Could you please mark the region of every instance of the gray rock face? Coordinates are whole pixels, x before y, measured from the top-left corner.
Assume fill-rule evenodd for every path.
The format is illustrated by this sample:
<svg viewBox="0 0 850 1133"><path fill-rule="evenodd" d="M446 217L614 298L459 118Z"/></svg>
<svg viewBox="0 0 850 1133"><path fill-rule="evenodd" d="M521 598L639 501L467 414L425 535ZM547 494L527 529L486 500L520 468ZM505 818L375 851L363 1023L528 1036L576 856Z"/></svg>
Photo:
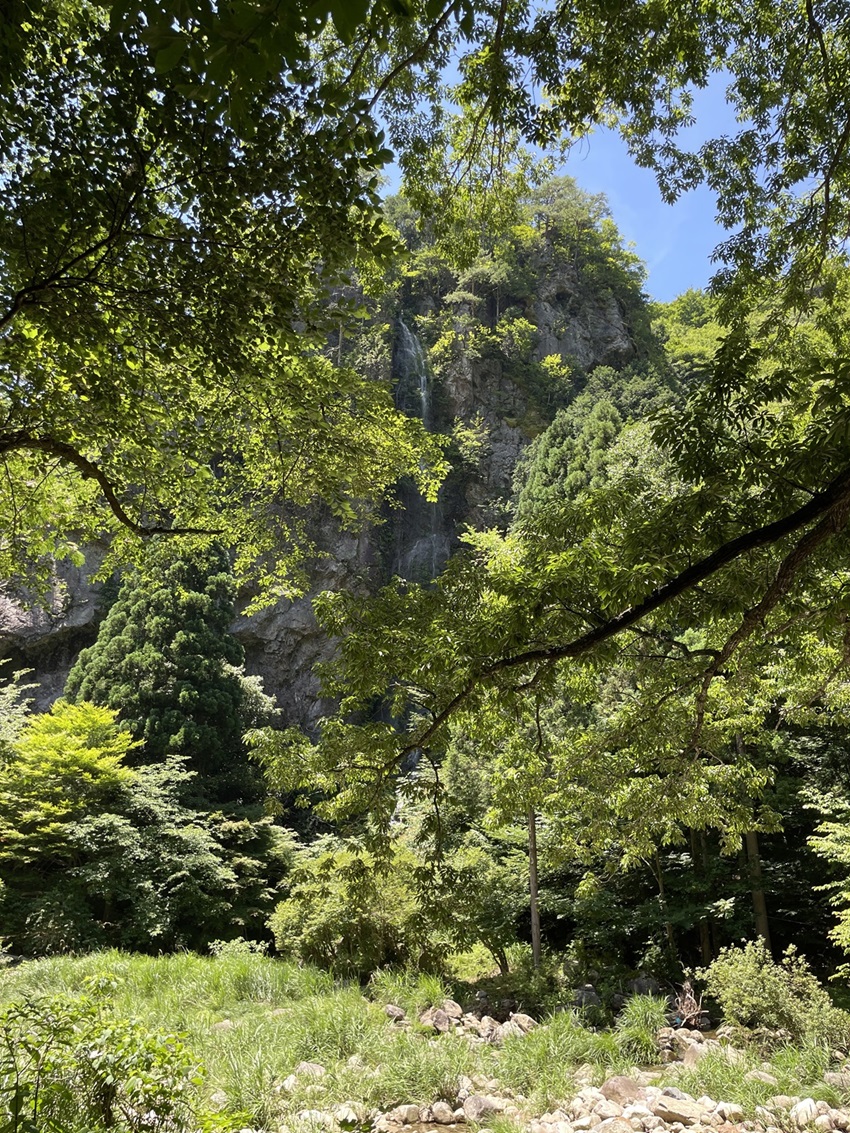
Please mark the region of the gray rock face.
<svg viewBox="0 0 850 1133"><path fill-rule="evenodd" d="M99 586L91 581L101 562L102 552L97 548L92 548L82 568L63 561L56 565L54 582L42 601L27 593L0 593L0 656L9 660L3 671L4 677L19 669L31 669L32 673L27 679L37 686L31 694L36 710L44 710L62 694L67 676L80 650L94 642L101 615Z"/></svg>
<svg viewBox="0 0 850 1133"><path fill-rule="evenodd" d="M259 675L282 711L281 724L310 726L333 706L320 698L316 666L332 657L334 646L316 623L311 598L321 590L348 587L370 589L394 573L419 582L434 578L456 544L458 531L466 524L482 528L501 518L503 501L509 498L515 466L530 437L526 423L531 407L528 393L515 383L498 357L474 357L460 352L440 379L439 405L429 406L427 424L434 429L449 428L453 419L482 421L486 435L478 467L449 479L436 505L424 502L412 488L400 489L405 510L388 512L386 525L355 535L341 532L327 519L317 522L316 541L325 554L313 571L311 593L247 616L247 596L231 629L245 650L247 673ZM61 566L45 609L26 596L0 595L0 656L10 656L14 668L31 667L37 684L36 707L43 710L62 694L67 675L80 650L93 642L103 613L97 588L89 582L101 554L93 549L84 569ZM525 316L538 327L532 355L536 361L556 354L570 364L589 369L598 364L624 366L636 353L621 306L611 293L590 290L573 267L554 267L542 255L536 267L540 279L535 298L527 303ZM409 385L412 377L397 370L410 353L396 350L394 378ZM410 402L409 411L426 413L419 393ZM419 307L435 309L441 301L433 296Z"/></svg>

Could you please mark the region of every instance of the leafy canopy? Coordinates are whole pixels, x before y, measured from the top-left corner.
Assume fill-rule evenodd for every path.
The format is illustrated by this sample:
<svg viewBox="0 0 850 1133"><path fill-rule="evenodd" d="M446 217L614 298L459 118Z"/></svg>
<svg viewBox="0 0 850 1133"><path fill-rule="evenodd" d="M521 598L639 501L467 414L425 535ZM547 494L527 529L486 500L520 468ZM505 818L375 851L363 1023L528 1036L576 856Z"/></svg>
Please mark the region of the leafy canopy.
<svg viewBox="0 0 850 1133"><path fill-rule="evenodd" d="M0 340L3 572L37 574L42 554L73 553L78 540L117 534L116 554L130 554L133 535L193 530L214 531L240 548L239 570L285 590L289 581L265 556L304 549L298 509L320 499L351 522L403 472L427 482L440 457L417 424L395 414L386 389L332 363L323 354L328 323L351 315L338 289L355 267L371 278L397 247L380 220L377 175L396 152L410 199L469 260L483 231L508 221L529 172L520 147L566 144L602 122L617 122L639 162L655 170L668 199L701 182L712 188L731 234L721 251L726 317L776 292L796 304L808 302L815 278L822 296L836 295L836 276L821 273L830 255L842 253L848 218L847 53L843 6L834 0L752 0L683 8L676 0L565 3L540 12L526 0L398 0L222 6L56 0L17 0L0 36L0 166L5 205L0 226ZM689 151L680 131L692 121L692 92L722 74L740 123L738 130ZM451 58L461 79L449 92L445 79Z"/></svg>

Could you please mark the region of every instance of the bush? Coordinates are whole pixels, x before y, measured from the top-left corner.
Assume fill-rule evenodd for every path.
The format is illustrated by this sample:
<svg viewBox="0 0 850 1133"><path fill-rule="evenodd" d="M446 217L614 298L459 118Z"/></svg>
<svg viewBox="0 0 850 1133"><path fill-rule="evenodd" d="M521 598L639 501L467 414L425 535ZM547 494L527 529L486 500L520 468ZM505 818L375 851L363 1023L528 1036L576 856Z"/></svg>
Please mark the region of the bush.
<svg viewBox="0 0 850 1133"><path fill-rule="evenodd" d="M384 965L412 965L424 969L437 967L448 950L448 943L426 918L418 895L416 883L417 858L407 847L395 846L389 864L379 869L370 853L325 838L303 852L294 872L290 897L278 905L269 922L279 952L331 969L340 974L367 977Z"/></svg>
<svg viewBox="0 0 850 1133"><path fill-rule="evenodd" d="M763 941L759 939L740 947L731 946L721 951L717 959L706 969L697 974L705 981L707 993L719 1002L726 1023L784 1033L784 1037L795 1042L805 1041L844 1046L850 1039L850 1015L834 1007L826 990L821 986L804 958L790 945L780 962L775 962Z"/></svg>
<svg viewBox="0 0 850 1133"><path fill-rule="evenodd" d="M629 998L616 1022L615 1032L620 1050L639 1064L655 1063L658 1059L658 1045L656 1036L659 1029L667 1024L668 1005L665 998L649 995L634 995Z"/></svg>
<svg viewBox="0 0 850 1133"><path fill-rule="evenodd" d="M134 1020L110 1018L95 1000L58 996L30 999L10 1005L0 1017L0 1129L5 1133L97 1133L108 1129L120 1133L156 1133L159 1129L174 1133L196 1127L188 1095L198 1081L192 1060L176 1037L149 1034Z"/></svg>

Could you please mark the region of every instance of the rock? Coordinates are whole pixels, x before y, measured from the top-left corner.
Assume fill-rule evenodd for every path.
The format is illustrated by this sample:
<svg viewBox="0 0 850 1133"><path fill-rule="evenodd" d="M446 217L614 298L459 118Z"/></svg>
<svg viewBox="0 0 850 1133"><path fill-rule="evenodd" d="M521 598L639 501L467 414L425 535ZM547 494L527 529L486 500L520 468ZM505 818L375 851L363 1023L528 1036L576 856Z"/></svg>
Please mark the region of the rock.
<svg viewBox="0 0 850 1133"><path fill-rule="evenodd" d="M393 1021L399 1021L406 1018L406 1012L400 1007L393 1004L387 1004L384 1009L385 1014Z"/></svg>
<svg viewBox="0 0 850 1133"><path fill-rule="evenodd" d="M744 1079L748 1081L756 1081L764 1083L768 1085L778 1086L778 1080L771 1074L763 1070L755 1069L746 1073Z"/></svg>
<svg viewBox="0 0 850 1133"><path fill-rule="evenodd" d="M539 1025L538 1022L528 1015L523 1013L513 1013L511 1017L511 1022L517 1024L526 1034Z"/></svg>
<svg viewBox="0 0 850 1133"><path fill-rule="evenodd" d="M824 1133L830 1133L835 1127L832 1117L828 1114L820 1114L814 1119L814 1124L816 1128L824 1131Z"/></svg>
<svg viewBox="0 0 850 1133"><path fill-rule="evenodd" d="M690 1068L694 1066L708 1054L711 1048L706 1044L700 1044L691 1042L684 1050L681 1055L682 1061L685 1066Z"/></svg>
<svg viewBox="0 0 850 1133"><path fill-rule="evenodd" d="M668 1095L665 1090L665 1096L660 1097L651 1107L654 1114L668 1124L679 1122L683 1125L692 1125L698 1123L703 1117L705 1111L695 1101ZM676 1090L677 1095L682 1092Z"/></svg>
<svg viewBox="0 0 850 1133"><path fill-rule="evenodd" d="M638 1101L624 1105L623 1110L623 1117L630 1120L633 1118L642 1119L654 1116L644 1101L638 1100Z"/></svg>
<svg viewBox="0 0 850 1133"><path fill-rule="evenodd" d="M434 1121L432 1108L429 1106L419 1106L419 1121L425 1125Z"/></svg>
<svg viewBox="0 0 850 1133"><path fill-rule="evenodd" d="M551 1115L554 1120L554 1124L558 1125L565 1123L569 1123L569 1116L563 1109L559 1108L554 1110Z"/></svg>
<svg viewBox="0 0 850 1133"><path fill-rule="evenodd" d="M510 1037L516 1037L521 1038L525 1036L526 1032L514 1019L510 1019L501 1025L501 1033L500 1037L503 1039Z"/></svg>
<svg viewBox="0 0 850 1133"><path fill-rule="evenodd" d="M597 1115L591 1114L587 1114L573 1119L571 1124L574 1130L583 1131L590 1130L595 1126L601 1124L601 1120Z"/></svg>
<svg viewBox="0 0 850 1133"><path fill-rule="evenodd" d="M221 1032L228 1031L234 1029L236 1025L231 1019L224 1019L212 1024L211 1029L212 1031Z"/></svg>
<svg viewBox="0 0 850 1133"><path fill-rule="evenodd" d="M460 1020L463 1016L464 1012L460 1005L453 1000L448 999L443 1002L442 1007L443 1012L451 1019Z"/></svg>
<svg viewBox="0 0 850 1133"><path fill-rule="evenodd" d="M652 995L657 996L661 994L661 988L657 981L652 977L642 975L631 981L627 986L631 994L642 995Z"/></svg>
<svg viewBox="0 0 850 1133"><path fill-rule="evenodd" d="M283 1091L289 1093L293 1092L298 1087L298 1080L295 1074L290 1074L281 1082L280 1089Z"/></svg>
<svg viewBox="0 0 850 1133"><path fill-rule="evenodd" d="M468 1121L479 1122L483 1116L492 1113L499 1113L504 1111L505 1106L502 1100L491 1096L472 1094L463 1103L463 1114Z"/></svg>
<svg viewBox="0 0 850 1133"><path fill-rule="evenodd" d="M632 1078L624 1075L617 1075L607 1079L600 1088L601 1092L606 1099L621 1106L645 1097L645 1089Z"/></svg>
<svg viewBox="0 0 850 1133"><path fill-rule="evenodd" d="M501 1040L502 1031L501 1026L497 1021L490 1016L484 1015L480 1022L480 1034L489 1042L497 1042Z"/></svg>
<svg viewBox="0 0 850 1133"><path fill-rule="evenodd" d="M307 1061L302 1061L295 1067L294 1074L300 1077L320 1078L326 1076L326 1070L324 1066L320 1064Z"/></svg>
<svg viewBox="0 0 850 1133"><path fill-rule="evenodd" d="M299 1121L322 1127L323 1128L332 1129L336 1123L334 1117L330 1114L320 1110L312 1109L299 1111L295 1116Z"/></svg>
<svg viewBox="0 0 850 1133"><path fill-rule="evenodd" d="M789 1109L801 1099L786 1095L775 1095L768 1099L766 1104L773 1110L781 1109L782 1110Z"/></svg>
<svg viewBox="0 0 850 1133"><path fill-rule="evenodd" d="M414 1104L405 1104L397 1107L392 1112L392 1116L397 1116L397 1120L406 1125L412 1125L418 1123L420 1119L420 1113L419 1106Z"/></svg>
<svg viewBox="0 0 850 1133"><path fill-rule="evenodd" d="M335 1120L341 1127L350 1129L360 1124L361 1120L354 1108L350 1105L345 1104L337 1107L334 1111L333 1115Z"/></svg>
<svg viewBox="0 0 850 1133"><path fill-rule="evenodd" d="M632 1133L632 1127L629 1121L620 1116L617 1116L602 1120L600 1124L596 1127L599 1133Z"/></svg>
<svg viewBox="0 0 850 1133"><path fill-rule="evenodd" d="M818 1115L817 1103L812 1098L805 1098L793 1105L790 1110L790 1116L793 1122L801 1128L812 1122Z"/></svg>
<svg viewBox="0 0 850 1133"><path fill-rule="evenodd" d="M438 1033L447 1033L451 1028L451 1021L445 1011L441 1008L437 1008L433 1012L431 1024Z"/></svg>
<svg viewBox="0 0 850 1133"><path fill-rule="evenodd" d="M715 1111L726 1121L732 1123L737 1123L743 1121L745 1115L741 1106L736 1103L721 1101L716 1104Z"/></svg>
<svg viewBox="0 0 850 1133"><path fill-rule="evenodd" d="M828 1084L840 1090L850 1091L850 1072L845 1070L841 1071L827 1071L824 1075L824 1081Z"/></svg>
<svg viewBox="0 0 850 1133"><path fill-rule="evenodd" d="M603 1119L603 1124L606 1119L617 1118L622 1116L621 1106L613 1101L604 1098L594 1104L591 1111Z"/></svg>
<svg viewBox="0 0 850 1133"><path fill-rule="evenodd" d="M455 1115L452 1107L444 1101L440 1100L433 1103L431 1107L433 1121L438 1124L453 1124L455 1121Z"/></svg>
<svg viewBox="0 0 850 1133"><path fill-rule="evenodd" d="M579 988L573 990L573 1006L578 1007L602 1007L602 1002L596 990L592 984L586 984Z"/></svg>

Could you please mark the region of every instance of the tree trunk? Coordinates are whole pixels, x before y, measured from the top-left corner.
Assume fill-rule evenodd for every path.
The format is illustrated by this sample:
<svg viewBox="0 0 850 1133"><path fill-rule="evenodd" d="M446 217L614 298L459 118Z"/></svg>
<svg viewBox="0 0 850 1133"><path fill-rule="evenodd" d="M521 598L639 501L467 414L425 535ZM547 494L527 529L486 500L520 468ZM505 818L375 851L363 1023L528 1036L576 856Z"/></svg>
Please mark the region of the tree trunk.
<svg viewBox="0 0 850 1133"><path fill-rule="evenodd" d="M692 861L695 877L699 880L704 896L708 896L705 891L707 887L706 864L706 851L704 834L691 829L690 836ZM698 925L702 963L706 966L714 959L711 943L710 920L705 915L699 919Z"/></svg>
<svg viewBox="0 0 850 1133"><path fill-rule="evenodd" d="M539 969L541 962L541 938L538 893L538 864L536 830L536 813L532 807L528 812L529 883L533 962L535 970Z"/></svg>
<svg viewBox="0 0 850 1133"><path fill-rule="evenodd" d="M769 923L765 894L763 889L761 860L757 832L751 831L744 834L744 838L754 913L755 928L757 935L763 938L768 950L772 952Z"/></svg>
<svg viewBox="0 0 850 1133"><path fill-rule="evenodd" d="M766 901L763 887L761 861L757 832L749 831L744 834L744 843L750 887L754 912L755 929L758 936L762 937L769 951L772 951ZM742 737L739 732L735 737L737 752L739 756L743 754L744 749Z"/></svg>
<svg viewBox="0 0 850 1133"><path fill-rule="evenodd" d="M664 921L665 934L672 953L675 954L676 950L674 933L672 923L669 921L665 888L661 860L659 855L656 851L655 858L655 875L659 890L659 901Z"/></svg>

